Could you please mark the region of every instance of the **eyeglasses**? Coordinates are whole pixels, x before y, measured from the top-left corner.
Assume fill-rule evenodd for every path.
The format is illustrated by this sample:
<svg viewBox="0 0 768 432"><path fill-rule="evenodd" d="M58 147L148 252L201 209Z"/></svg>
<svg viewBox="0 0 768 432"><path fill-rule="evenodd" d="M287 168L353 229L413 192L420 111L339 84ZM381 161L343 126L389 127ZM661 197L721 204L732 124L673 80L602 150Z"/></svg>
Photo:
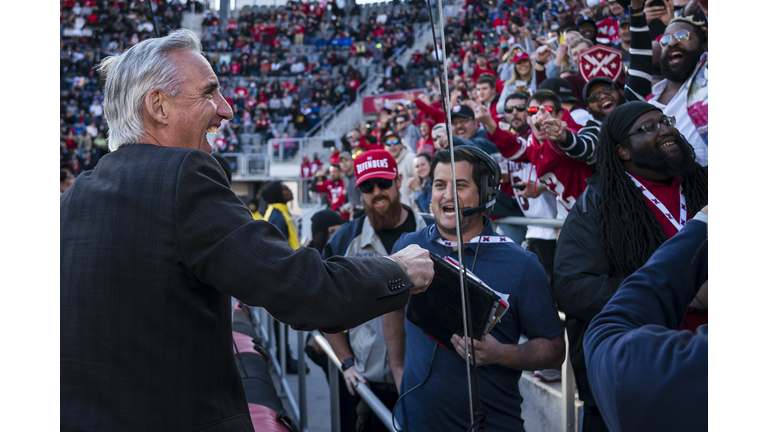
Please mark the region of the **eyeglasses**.
<svg viewBox="0 0 768 432"><path fill-rule="evenodd" d="M613 85L610 85L588 95L586 101L588 103L592 103L598 101L601 95L609 95L615 92L616 90Z"/></svg>
<svg viewBox="0 0 768 432"><path fill-rule="evenodd" d="M396 121L396 124L403 124L407 122L404 121Z"/></svg>
<svg viewBox="0 0 768 432"><path fill-rule="evenodd" d="M368 194L373 192L376 185L382 191L387 190L392 187L393 183L393 179L384 179L378 178L374 179L368 180L360 184L358 187L362 193Z"/></svg>
<svg viewBox="0 0 768 432"><path fill-rule="evenodd" d="M540 109L543 109L551 113L554 109L553 107L547 106L543 106L537 107L531 106L526 109L528 113L529 114L533 115L538 113Z"/></svg>
<svg viewBox="0 0 768 432"><path fill-rule="evenodd" d="M652 134L656 132L660 129L661 123L668 127L674 127L676 123L676 120L674 116L665 116L662 120L658 121L650 121L645 123L639 128L627 135L627 137L643 132L647 134Z"/></svg>
<svg viewBox="0 0 768 432"><path fill-rule="evenodd" d="M659 42L662 48L668 45L671 41L673 36L677 41L682 42L690 40L690 32L687 30L679 30L672 35L668 34L662 36Z"/></svg>
<svg viewBox="0 0 768 432"><path fill-rule="evenodd" d="M390 140L392 141L387 141L386 140L385 145L389 146L401 144L399 140Z"/></svg>
<svg viewBox="0 0 768 432"><path fill-rule="evenodd" d="M520 104L518 105L512 106L508 106L504 108L505 113L521 112L525 112L526 108L524 104Z"/></svg>

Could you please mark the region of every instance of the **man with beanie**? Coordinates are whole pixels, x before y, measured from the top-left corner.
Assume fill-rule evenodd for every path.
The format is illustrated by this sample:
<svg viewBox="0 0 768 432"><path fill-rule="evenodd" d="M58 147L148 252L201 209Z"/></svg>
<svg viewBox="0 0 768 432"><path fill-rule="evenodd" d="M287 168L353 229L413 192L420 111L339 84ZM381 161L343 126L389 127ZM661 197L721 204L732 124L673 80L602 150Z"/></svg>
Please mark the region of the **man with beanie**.
<svg viewBox="0 0 768 432"><path fill-rule="evenodd" d="M675 127L675 120L664 115L661 109L644 102L634 101L620 105L607 117L602 125L595 153L595 174L587 181L588 187L578 199L567 217L559 237L555 255L554 290L559 309L565 313L570 354L580 398L584 403L584 432L607 430L590 387L582 342L589 323L605 307L624 279L643 266L656 249L680 230L707 202L707 171L694 161L692 147ZM694 331L698 323L706 322L706 314L688 312L682 326Z"/></svg>
<svg viewBox="0 0 768 432"><path fill-rule="evenodd" d="M606 77L597 77L590 80L583 89L583 98L591 115L585 126L576 133L567 129L567 125L556 119L551 119L544 122L547 138L556 143L566 154L572 158L594 166L595 149L598 141L598 136L602 122L610 113L620 105L626 102L623 93L611 79Z"/></svg>
<svg viewBox="0 0 768 432"><path fill-rule="evenodd" d="M416 231L428 226L423 216L400 202L400 191L404 180L396 161L389 151L373 150L361 154L354 160L357 187L361 190L365 209L365 215L341 226L335 233L323 251L323 258L327 259L336 256L386 256L390 254L395 243L402 234ZM393 375L388 360L381 316L359 326L349 329L349 343L343 333L325 334L327 339L342 364L346 385L350 394L355 394L354 389L359 383L367 384L389 409L393 408L398 396ZM361 398L358 407L358 425L366 425L357 431L369 429L380 422ZM390 134L384 138L391 140L398 135Z"/></svg>

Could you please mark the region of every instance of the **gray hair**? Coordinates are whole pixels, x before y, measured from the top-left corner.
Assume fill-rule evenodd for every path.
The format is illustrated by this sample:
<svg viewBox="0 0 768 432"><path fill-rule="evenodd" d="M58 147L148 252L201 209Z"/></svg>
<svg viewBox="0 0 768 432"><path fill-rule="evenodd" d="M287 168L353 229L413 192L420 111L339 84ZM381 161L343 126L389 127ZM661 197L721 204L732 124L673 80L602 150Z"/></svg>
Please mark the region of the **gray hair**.
<svg viewBox="0 0 768 432"><path fill-rule="evenodd" d="M171 52L190 51L202 53L202 46L196 34L186 29L179 29L164 37L145 40L130 48L122 54L108 57L101 61L98 70L105 80L103 110L109 128L108 137L110 150L114 151L124 145L139 142L146 132L142 111L143 102L146 96L151 90L158 89L172 98L178 96L182 79L182 72L170 57Z"/></svg>

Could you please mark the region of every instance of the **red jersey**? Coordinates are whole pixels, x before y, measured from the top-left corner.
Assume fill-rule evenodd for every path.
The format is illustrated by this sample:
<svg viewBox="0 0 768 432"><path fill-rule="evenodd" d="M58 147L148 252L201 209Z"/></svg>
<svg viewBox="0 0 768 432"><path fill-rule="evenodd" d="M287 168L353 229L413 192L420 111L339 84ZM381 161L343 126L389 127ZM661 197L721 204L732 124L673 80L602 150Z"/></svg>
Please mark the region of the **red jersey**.
<svg viewBox="0 0 768 432"><path fill-rule="evenodd" d="M311 174L314 174L318 169L322 168L323 164L322 161L318 160L319 159L314 159L310 164L311 170Z"/></svg>
<svg viewBox="0 0 768 432"><path fill-rule="evenodd" d="M331 154L330 157L330 164L333 165L338 164L339 154L340 153L335 153L337 154Z"/></svg>
<svg viewBox="0 0 768 432"><path fill-rule="evenodd" d="M318 193L328 193L331 203L332 210L336 211L345 203L346 197L345 189L343 181L335 181L329 180L316 183Z"/></svg>
<svg viewBox="0 0 768 432"><path fill-rule="evenodd" d="M589 165L571 158L553 142L547 140L543 143L539 143L531 132L526 143L521 137L497 128L495 132L487 137L494 143L505 158L518 162L530 162L535 167L538 178L533 183L540 181L544 184L556 195L559 202L569 211L575 203L577 198L587 188L586 179L591 177L595 173ZM569 124L568 129L576 132L582 127L573 121L568 111L564 109L563 120ZM522 179L526 181L531 179Z"/></svg>
<svg viewBox="0 0 768 432"><path fill-rule="evenodd" d="M301 178L311 178L312 174L311 163L307 161L308 162L303 162L301 165Z"/></svg>

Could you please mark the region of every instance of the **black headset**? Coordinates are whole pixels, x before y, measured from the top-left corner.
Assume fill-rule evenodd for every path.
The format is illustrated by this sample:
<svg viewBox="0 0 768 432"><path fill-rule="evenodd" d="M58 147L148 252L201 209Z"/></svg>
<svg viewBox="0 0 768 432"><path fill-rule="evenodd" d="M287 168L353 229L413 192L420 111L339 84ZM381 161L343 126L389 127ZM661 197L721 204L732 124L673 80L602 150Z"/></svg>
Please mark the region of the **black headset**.
<svg viewBox="0 0 768 432"><path fill-rule="evenodd" d="M479 187L480 203L479 207L468 207L461 210L462 216L468 216L487 210L491 211L495 203L499 192L498 188L502 177L501 169L498 162L484 151L476 147L464 145L455 147L468 152L477 158L487 167L491 174L482 174Z"/></svg>

